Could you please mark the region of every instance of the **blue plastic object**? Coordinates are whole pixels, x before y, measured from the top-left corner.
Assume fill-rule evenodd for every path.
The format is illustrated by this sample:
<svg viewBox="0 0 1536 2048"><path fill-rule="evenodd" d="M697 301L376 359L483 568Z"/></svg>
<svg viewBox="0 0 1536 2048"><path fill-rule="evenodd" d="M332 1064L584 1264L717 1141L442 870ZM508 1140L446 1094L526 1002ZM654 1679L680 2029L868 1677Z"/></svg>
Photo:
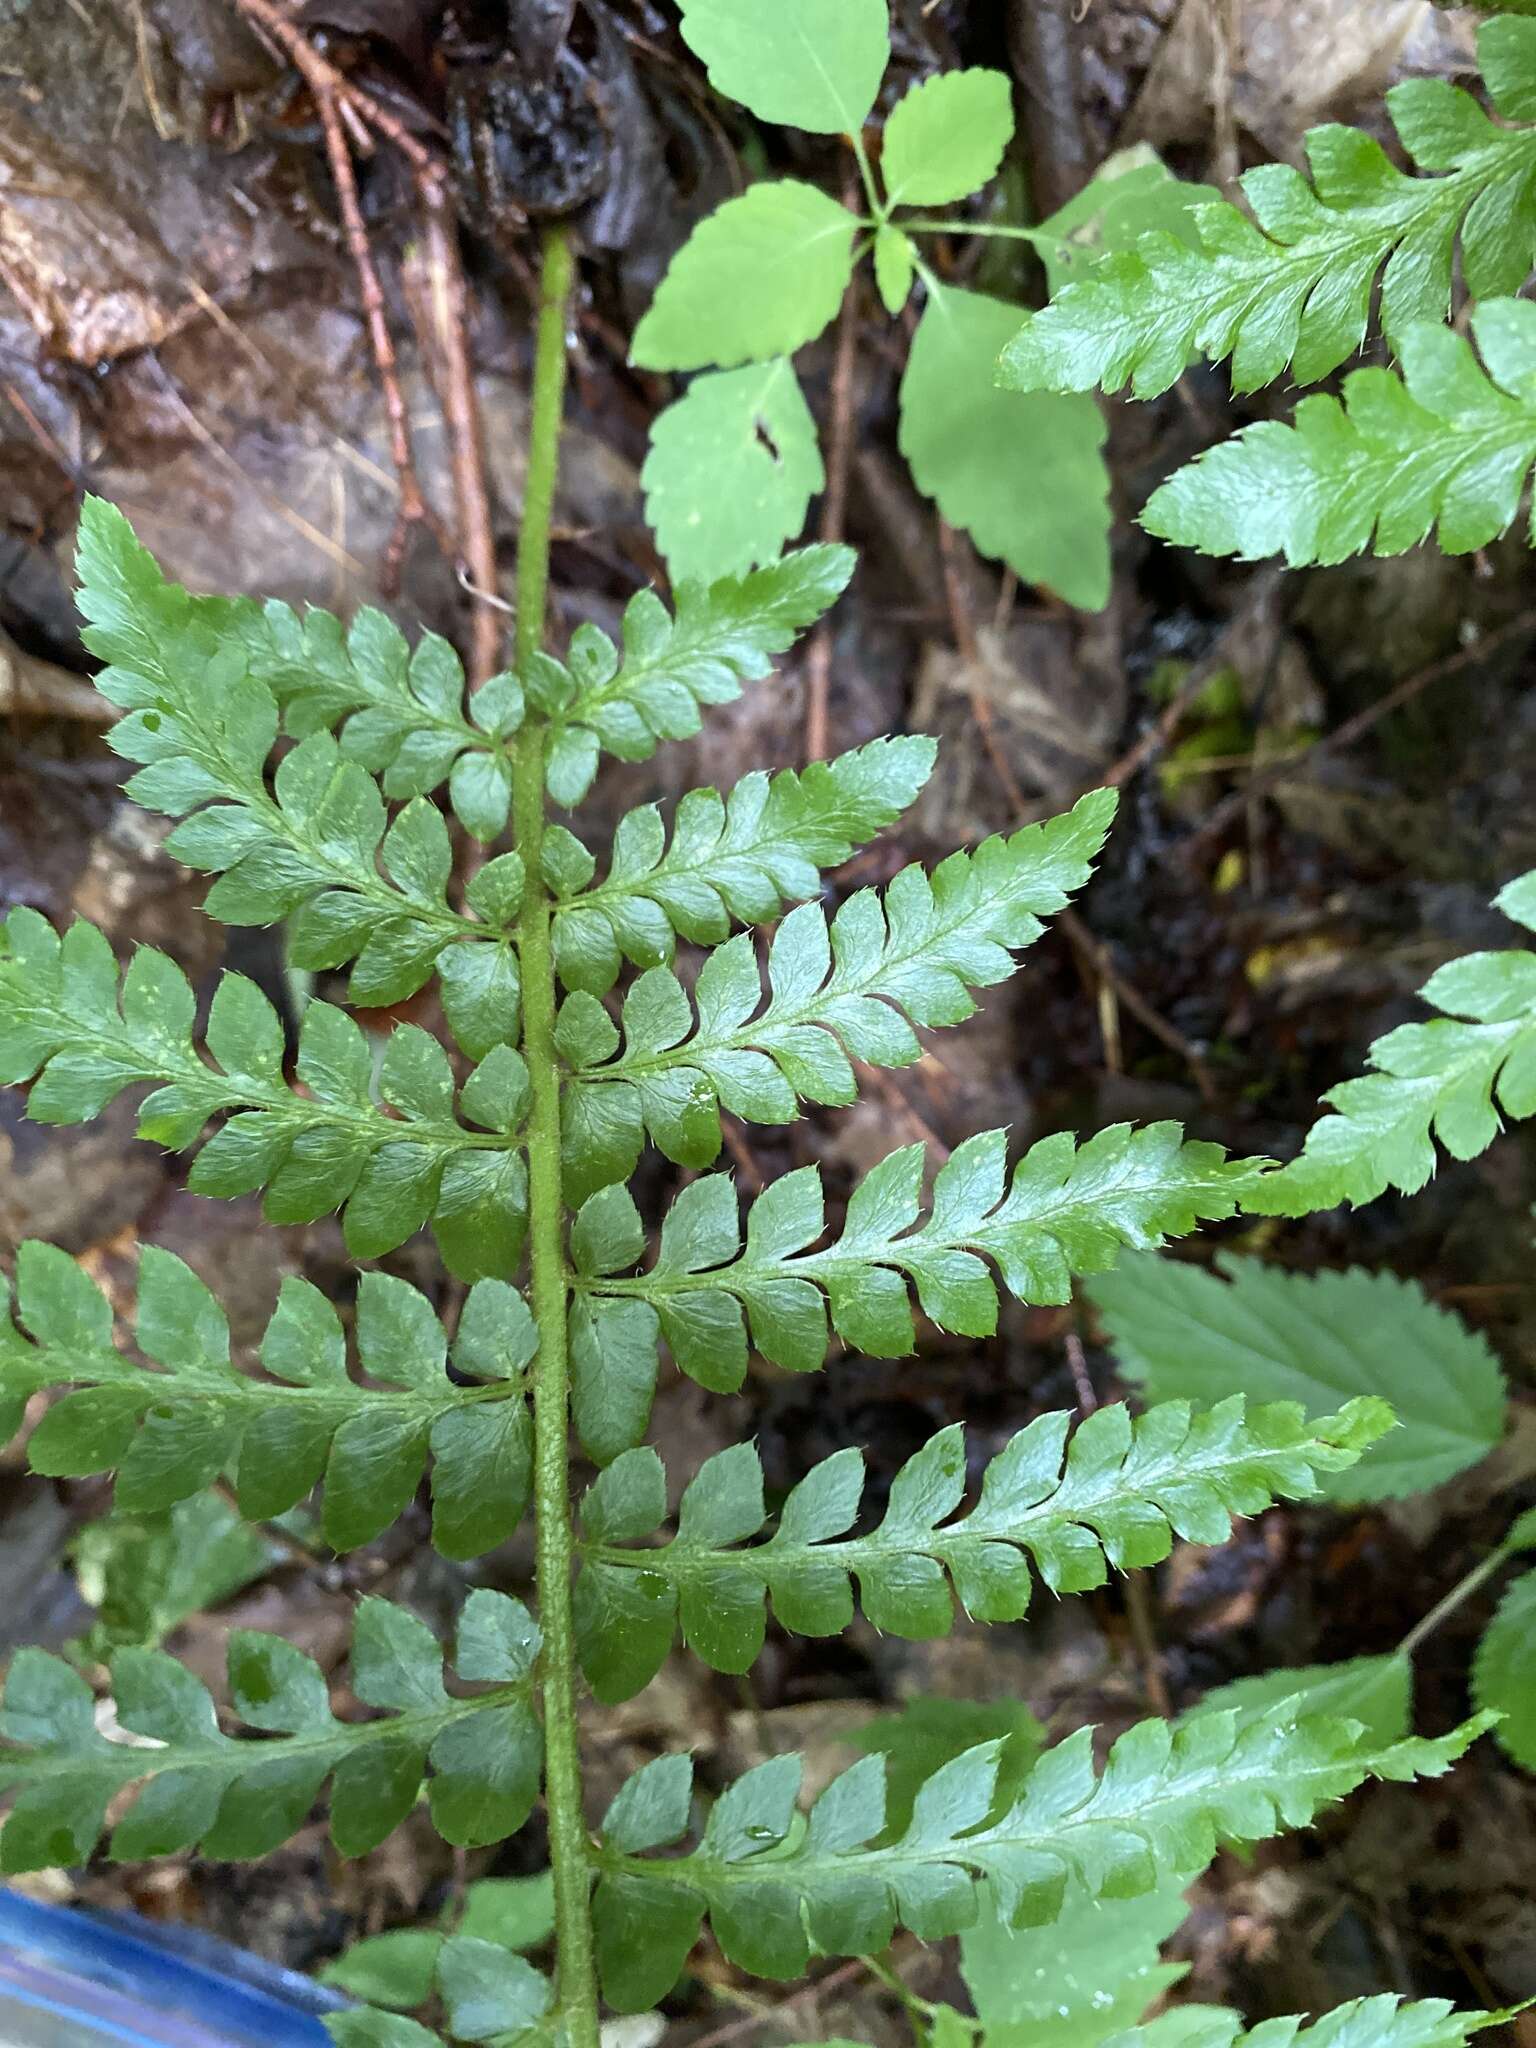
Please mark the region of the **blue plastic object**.
<svg viewBox="0 0 1536 2048"><path fill-rule="evenodd" d="M319 2014L346 2002L307 1978L269 1965L196 1930L163 1927L124 1915L52 1907L0 1887L0 2048L330 2048Z"/></svg>

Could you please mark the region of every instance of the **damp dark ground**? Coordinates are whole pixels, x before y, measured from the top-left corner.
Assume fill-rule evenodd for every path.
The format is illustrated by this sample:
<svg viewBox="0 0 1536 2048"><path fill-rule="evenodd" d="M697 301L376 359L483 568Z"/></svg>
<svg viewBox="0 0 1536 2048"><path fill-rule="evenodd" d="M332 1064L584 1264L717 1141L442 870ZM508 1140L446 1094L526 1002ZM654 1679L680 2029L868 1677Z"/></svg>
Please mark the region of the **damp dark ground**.
<svg viewBox="0 0 1536 2048"><path fill-rule="evenodd" d="M1109 857L1079 907L1096 945L1053 931L974 1021L850 1112L733 1136L743 1180L819 1159L838 1193L896 1137L946 1142L1004 1122L1020 1137L1169 1115L1243 1153L1294 1151L1325 1087L1350 1074L1440 960L1510 936L1488 898L1536 860L1536 599L1522 540L1452 563L1429 553L1290 576L1174 557L1129 523L1153 483L1231 418L1223 380L1200 371L1154 406L1110 409L1118 541L1112 605L1084 618L941 537L896 459L893 401L901 354L871 306L855 355L847 527L863 563L836 617L828 718L834 748L905 727L941 735L940 769L914 815L856 868L861 882L1059 807L1112 774L1125 794ZM0 897L167 948L205 990L223 963L284 994L276 937L204 924L197 881L162 852L164 826L125 803L70 609L68 558L82 490L116 499L176 577L350 610L377 597L398 508L380 387L311 102L223 0L3 0L0 14ZM1139 1628L1120 1589L1038 1609L1026 1623L913 1646L857 1628L831 1645L772 1635L753 1692L678 1658L629 1706L589 1714L594 1804L646 1755L688 1743L712 1780L793 1743L825 1774L869 1714L918 1695L1024 1700L1057 1732L1093 1719L1111 1730L1244 1672L1389 1649L1536 1496L1531 1138L1519 1129L1415 1198L1225 1236L1298 1267L1364 1264L1409 1274L1489 1336L1510 1374L1516 1423L1499 1459L1426 1501L1374 1512L1273 1511L1214 1553L1182 1548L1153 1575ZM1220 180L1336 116L1382 130L1381 93L1399 75L1468 71L1471 21L1409 0L1092 0L1083 12L997 0L897 0L898 79L961 60L1014 68L1023 120L1016 171L1064 197L1111 148L1149 139L1184 173ZM1447 1786L1371 1789L1312 1835L1216 1866L1179 1941L1191 1995L1264 2017L1383 1988L1495 2006L1536 1993L1536 1785L1482 1743ZM541 173L568 194L602 153L605 193L590 204L555 566L556 629L602 620L659 573L637 490L648 421L670 389L626 366L624 340L689 224L734 189L762 142L715 101L663 8L644 0L584 0L574 32L607 82L603 131L555 134ZM978 1457L1039 1410L1116 1394L1115 1370L1083 1308L1013 1310L987 1346L924 1331L918 1357L893 1367L843 1358L812 1384L759 1367L734 1401L665 1378L655 1431L677 1481L724 1443L755 1434L776 1487L842 1443L862 1443L881 1482L939 1424L966 1417ZM510 568L523 466L531 240L478 131L484 64L548 8L445 10L433 0L307 0L296 16L333 60L423 138L463 138L459 194L496 550ZM268 1230L253 1200L214 1205L187 1194L179 1161L134 1142L130 1102L77 1131L30 1126L15 1093L0 1099L0 1251L33 1234L63 1243L126 1302L141 1238L182 1252L220 1293L249 1348L286 1273L304 1273L345 1303L352 1284L335 1225ZM426 1918L471 1877L536 1867L537 1837L456 1859L421 1821L357 1864L336 1862L317 1823L264 1866L96 1867L34 1881L43 1890L198 1923L307 1969L359 1934ZM423 1510L340 1566L292 1547L169 1640L214 1686L231 1626L274 1627L334 1667L358 1590L385 1590L441 1622L472 1579L525 1588L530 1554L521 1538L466 1572L433 1556ZM388 146L358 168L424 490L450 541L413 527L392 609L465 640L432 286L408 179ZM0 1646L80 1637L100 1582L71 1561L103 1489L26 1477L17 1451L0 1458L0 1575L24 1592L0 1619ZM794 660L684 746L607 776L579 822L598 838L627 805L800 756L808 714ZM884 2000L842 1976L742 2036L903 2038ZM1420 1654L1418 1725L1433 1732L1464 1712L1467 1655L1491 1608L1474 1600ZM727 1967L702 1951L672 2038L698 2040L739 2015ZM836 183L835 146L768 138L787 168ZM387 1263L432 1288L430 1251L413 1243ZM910 1959L926 1995L952 1989L943 1956ZM1024 260L988 285L1026 300L1040 288ZM806 385L824 415L831 363L812 349ZM1196 668L1212 685L1164 711Z"/></svg>

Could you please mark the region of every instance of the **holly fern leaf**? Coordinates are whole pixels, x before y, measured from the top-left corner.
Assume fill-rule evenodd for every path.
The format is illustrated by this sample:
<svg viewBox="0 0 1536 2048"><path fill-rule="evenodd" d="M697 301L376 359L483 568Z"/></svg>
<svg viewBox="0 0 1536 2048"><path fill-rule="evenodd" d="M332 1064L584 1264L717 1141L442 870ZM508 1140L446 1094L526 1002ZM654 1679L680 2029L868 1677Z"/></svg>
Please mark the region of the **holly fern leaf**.
<svg viewBox="0 0 1536 2048"><path fill-rule="evenodd" d="M1434 533L1445 553L1466 553L1488 545L1512 525L1536 456L1536 304L1509 299L1486 302L1470 316L1478 351L1449 327L1426 322L1410 325L1400 337L1401 373L1366 367L1346 378L1343 401L1319 394L1301 400L1292 425L1261 421L1186 466L1153 494L1141 521L1154 535L1206 553L1255 560L1279 554L1291 566L1336 563L1368 549L1382 556L1404 553Z"/></svg>
<svg viewBox="0 0 1536 2048"><path fill-rule="evenodd" d="M956 1519L968 1479L963 1430L956 1424L937 1434L896 1474L879 1527L853 1536L865 1482L862 1455L850 1446L814 1467L786 1498L770 1539L754 1544L768 1520L759 1455L751 1445L736 1445L707 1460L683 1494L676 1535L662 1546L634 1547L658 1528L666 1514L666 1471L650 1447L628 1451L602 1473L583 1504L583 1569L576 1588L578 1652L594 1691L606 1703L632 1696L660 1669L679 1623L688 1646L715 1670L749 1670L763 1645L768 1598L784 1626L811 1637L840 1634L853 1620L852 1578L858 1579L866 1619L883 1632L920 1640L946 1634L952 1621L951 1581L967 1615L989 1623L1017 1621L1028 1609L1035 1574L1057 1593L1079 1593L1104 1583L1111 1570L1149 1566L1169 1556L1175 1539L1218 1544L1228 1539L1232 1515L1257 1513L1277 1499L1315 1496L1321 1476L1348 1467L1392 1424L1386 1403L1364 1400L1310 1426L1296 1403L1246 1409L1238 1395L1202 1412L1172 1401L1135 1420L1122 1404L1099 1409L1067 1440L1069 1414L1046 1414L1018 1433L986 1469L976 1506Z"/></svg>
<svg viewBox="0 0 1536 2048"><path fill-rule="evenodd" d="M174 1658L155 1650L122 1650L110 1668L117 1737L103 1733L91 1688L71 1666L43 1651L25 1647L13 1658L0 1703L0 1789L18 1793L0 1831L0 1871L15 1872L85 1862L125 1791L142 1788L111 1830L110 1854L125 1861L165 1856L199 1845L213 1859L254 1860L270 1853L302 1828L325 1781L331 1780L331 1833L342 1855L358 1856L376 1847L407 1819L427 1777L428 1810L443 1839L463 1847L493 1844L522 1828L538 1795L543 1740L528 1696L541 1635L522 1603L487 1588L469 1594L459 1621L453 1663L457 1678L484 1689L451 1695L444 1681L442 1644L414 1614L383 1599L365 1598L357 1610L351 1657L351 1692L381 1717L362 1722L337 1719L319 1665L280 1637L245 1630L231 1636L228 1653L229 1695L248 1739L226 1734L206 1686Z"/></svg>
<svg viewBox="0 0 1536 2048"><path fill-rule="evenodd" d="M900 1357L918 1348L909 1288L937 1327L971 1337L989 1337L997 1327L999 1286L1026 1303L1065 1302L1074 1275L1111 1267L1127 1247L1148 1247L1235 1212L1255 1178L1254 1161L1231 1161L1212 1143L1184 1140L1181 1126L1166 1124L1110 1126L1078 1146L1071 1133L1055 1133L1032 1146L1009 1175L1005 1131L977 1133L944 1162L924 1203L925 1158L921 1145L898 1149L875 1167L852 1194L841 1234L827 1244L823 1192L817 1168L799 1168L771 1184L749 1210L743 1248L735 1190L724 1175L703 1176L681 1192L664 1222L657 1258L644 1273L620 1278L641 1256L645 1238L639 1213L623 1186L606 1186L583 1205L571 1235L577 1295L572 1328L573 1408L582 1443L602 1463L639 1440L649 1414L663 1334L680 1369L714 1392L734 1392L746 1375L749 1342L785 1371L816 1371L827 1357L830 1330L868 1356Z"/></svg>
<svg viewBox="0 0 1536 2048"><path fill-rule="evenodd" d="M781 921L768 954L768 1003L752 935L742 933L710 953L690 998L674 972L658 966L641 975L624 994L621 1032L597 998L576 989L563 1005L555 1037L575 1076L566 1094L562 1134L570 1198L576 1202L633 1174L646 1133L673 1162L698 1169L713 1163L722 1143L718 1106L762 1124L794 1121L800 1100L846 1106L858 1092L849 1056L888 1068L909 1065L922 1056L914 1027L958 1024L975 1011L971 990L998 985L1015 971L1014 953L1034 943L1050 915L1085 883L1115 811L1115 792L1100 789L1082 798L1070 812L946 858L930 875L915 865L901 870L884 891L859 890L828 920L819 903L802 904Z"/></svg>
<svg viewBox="0 0 1536 2048"><path fill-rule="evenodd" d="M259 1352L269 1380L248 1377L231 1363L228 1320L205 1284L173 1254L146 1246L139 1269L136 1341L155 1370L126 1358L112 1345L113 1308L66 1252L30 1240L16 1254L19 1326L0 1318L0 1444L17 1429L34 1394L67 1389L30 1433L26 1452L33 1471L58 1478L116 1472L116 1506L129 1513L156 1512L192 1497L235 1465L240 1509L249 1520L268 1520L295 1507L325 1475L324 1535L338 1551L372 1540L407 1510L432 1454L435 1546L451 1558L477 1557L509 1536L526 1507L531 1477L531 1428L525 1400L525 1370L537 1350L537 1330L522 1296L501 1280L485 1279L469 1290L452 1343L452 1364L470 1385L448 1376L449 1340L426 1298L400 1278L367 1271L361 1278L357 1312L358 1358L375 1386L349 1377L342 1324L319 1290L295 1276L286 1278ZM0 1311L8 1306L8 1291L0 1281Z"/></svg>
<svg viewBox="0 0 1536 2048"><path fill-rule="evenodd" d="M1453 959L1431 976L1420 996L1441 1015L1398 1027L1373 1043L1367 1057L1373 1072L1341 1083L1325 1097L1332 1110L1313 1125L1301 1154L1279 1170L1261 1176L1244 1196L1244 1207L1261 1213L1300 1216L1347 1201L1356 1205L1376 1199L1390 1186L1405 1194L1418 1193L1437 1169L1436 1139L1454 1159L1469 1160L1487 1150L1502 1129L1502 1117L1523 1118L1536 1114L1536 952L1514 948L1476 952ZM1536 870L1505 885L1494 905L1529 930L1536 930Z"/></svg>
<svg viewBox="0 0 1536 2048"><path fill-rule="evenodd" d="M887 1841L885 1759L869 1755L832 1782L803 1819L797 1811L801 1760L782 1755L738 1778L715 1802L696 1849L661 1860L647 1854L687 1835L692 1807L692 1760L676 1753L647 1764L622 1787L605 1818L594 1855L598 1876L594 1905L599 1965L607 1997L620 2010L642 2010L670 1990L707 1914L724 1956L755 1975L785 1980L802 1975L811 1953L877 1955L902 1924L924 1941L959 1932L976 1920L978 1880L987 1879L996 1908L1013 1924L1048 1924L1058 1917L1072 1881L1089 1897L1133 1897L1153 1889L1166 1868L1203 1868L1221 1841L1252 1843L1300 1825L1371 1777L1401 1780L1442 1774L1490 1722L1478 1716L1442 1739L1378 1743L1354 1722L1279 1714L1245 1727L1228 1711L1136 1724L1113 1745L1101 1774L1095 1771L1092 1729L1082 1729L1039 1759L1015 1796L997 1796L1001 1742L971 1748L922 1783L906 1830Z"/></svg>
<svg viewBox="0 0 1536 2048"><path fill-rule="evenodd" d="M1344 364L1365 338L1378 275L1382 328L1395 348L1412 324L1447 318L1457 258L1470 298L1481 301L1520 290L1536 256L1532 195L1536 187L1536 23L1503 18L1483 25L1478 55L1499 124L1466 91L1427 77L1400 83L1387 98L1405 152L1429 175L1415 177L1398 169L1378 142L1354 129L1330 123L1305 138L1312 180L1285 163L1260 166L1240 181L1253 218L1223 201L1205 204L1193 216L1198 248L1166 232L1149 233L1055 296L1009 343L1000 366L1002 381L1015 391L1116 391L1128 383L1138 398L1151 398L1174 384L1192 357L1231 361L1234 390L1253 390L1292 369L1299 382L1315 382Z"/></svg>
<svg viewBox="0 0 1536 2048"><path fill-rule="evenodd" d="M1310 2023L1295 2015L1269 2020L1250 2030L1236 2013L1220 2008L1177 2008L1151 2021L1105 2038L1101 2048L1462 2048L1472 2035L1508 2020L1509 2014L1456 2010L1443 1998L1404 2002L1391 1993L1346 2002Z"/></svg>
<svg viewBox="0 0 1536 2048"><path fill-rule="evenodd" d="M558 2037L550 2027L554 1990L545 1974L501 1942L463 1933L444 1937L429 1935L425 1938L436 1945L419 2003L435 1992L441 2001L447 2039L457 2043L487 2043L492 2048L547 2048ZM334 2048L442 2048L445 2037L398 2012L360 2006L323 2016ZM385 1935L374 1942L402 1938Z"/></svg>

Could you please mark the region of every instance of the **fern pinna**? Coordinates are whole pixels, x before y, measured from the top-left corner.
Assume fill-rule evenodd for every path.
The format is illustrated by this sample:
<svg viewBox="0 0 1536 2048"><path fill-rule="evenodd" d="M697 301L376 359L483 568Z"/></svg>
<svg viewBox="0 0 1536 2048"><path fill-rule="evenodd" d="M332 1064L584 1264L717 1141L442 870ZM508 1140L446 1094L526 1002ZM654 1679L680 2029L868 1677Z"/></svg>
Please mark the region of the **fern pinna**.
<svg viewBox="0 0 1536 2048"><path fill-rule="evenodd" d="M751 680L838 596L852 565L846 550L814 548L736 580L631 602L620 646L584 627L561 660L541 648L572 259L556 230L546 244L514 667L464 702L459 664L440 640L408 649L390 624L196 596L167 583L117 511L88 502L80 535L81 602L137 800L178 819L171 849L213 875L209 911L231 923L284 923L294 964L349 976L353 1005L392 1004L435 978L452 1048L410 1023L369 1035L337 1003L310 1001L291 1057L277 1013L248 980L223 977L199 1037L194 992L171 959L143 947L121 968L98 932L13 913L0 958L0 1066L44 1121L80 1121L132 1086L146 1139L193 1153L189 1184L209 1196L260 1192L274 1223L342 1212L352 1254L377 1260L426 1227L466 1291L450 1337L426 1295L387 1272L363 1274L350 1334L315 1288L289 1281L259 1347L261 1376L235 1364L219 1304L178 1259L145 1249L132 1330L63 1252L26 1245L0 1335L0 1412L45 1474L113 1474L121 1504L159 1510L223 1481L249 1519L272 1518L320 1488L321 1529L338 1551L373 1540L431 1479L434 1543L451 1559L483 1556L533 1504L538 1614L489 1586L470 1592L448 1651L405 1609L371 1598L357 1609L346 1718L314 1662L277 1638L234 1635L222 1700L158 1648L120 1652L105 1724L81 1675L39 1650L15 1658L0 1707L1 1866L12 1871L87 1858L105 1826L113 1855L261 1856L301 1825L327 1784L334 1841L348 1855L378 1844L419 1801L450 1843L481 1846L518 1830L541 1800L551 1856L555 1973L469 1931L432 1939L432 1987L456 2039L598 2044L600 1996L624 2012L665 1997L703 1926L744 1970L792 1976L813 1953L874 1955L900 1925L931 1939L994 1917L1037 1926L1187 1882L1217 1848L1303 1824L1368 1777L1442 1772L1481 1724L1435 1741L1389 1739L1332 1714L1216 1712L1132 1727L1096 1768L1087 1730L1000 1776L999 1743L973 1745L927 1780L894 1826L880 1757L856 1765L799 1814L800 1763L780 1757L706 1799L682 1754L647 1764L599 1817L582 1798L577 1685L613 1702L644 1686L678 1635L716 1670L747 1670L768 1624L825 1635L862 1610L880 1628L912 1636L1024 1614L1036 1579L1061 1594L1166 1556L1173 1541L1221 1542L1233 1516L1315 1493L1391 1425L1379 1400L1309 1420L1296 1405L1186 1404L1035 1418L972 1480L962 1429L945 1429L908 1462L871 1520L853 1446L808 1471L769 1518L756 1452L739 1444L693 1476L668 1539L664 1464L644 1441L662 1350L706 1389L739 1387L751 1348L791 1372L822 1369L833 1340L888 1358L916 1347L917 1318L978 1338L994 1330L1000 1298L1061 1302L1073 1280L1259 1199L1264 1170L1165 1125L1046 1137L1012 1162L1005 1132L970 1137L933 1176L920 1149L893 1152L830 1223L816 1172L787 1173L746 1208L717 1164L724 1114L772 1124L855 1099L859 1064L899 1068L921 1057L920 1031L959 1024L1087 879L1115 807L1101 791L1064 816L822 906L825 873L911 803L934 760L928 740L903 737L679 802L669 828L652 806L622 821L606 869L548 810L584 796L602 753L640 761ZM653 1243L626 1185L647 1143L687 1171ZM360 2006L331 2022L348 2048L408 2048L435 2038L413 2018ZM513 838L456 894L445 806L492 848L510 815ZM570 1423L599 1473L572 1516ZM1436 2011L1437 2039L1461 2039L1481 2019ZM708 948L696 974L677 971L677 943Z"/></svg>
<svg viewBox="0 0 1536 2048"><path fill-rule="evenodd" d="M1483 22L1476 43L1488 103L1439 78L1409 78L1391 89L1387 107L1412 171L1399 168L1375 139L1353 128L1327 123L1304 138L1310 177L1285 163L1256 166L1239 181L1247 210L1215 199L1190 208L1190 240L1161 228L1112 253L1066 286L1006 344L997 373L1002 386L1030 394L1121 390L1149 399L1170 388L1195 358L1230 362L1233 391L1248 392L1287 376L1311 385L1347 365L1377 325L1398 366L1357 368L1344 381L1343 401L1319 393L1300 400L1291 425L1263 419L1184 467L1154 493L1141 518L1150 533L1206 553L1252 559L1281 555L1290 566L1337 562L1362 551L1399 554L1432 537L1450 554L1482 549L1515 522L1536 457L1536 315L1522 296L1536 258L1536 22L1524 6ZM1458 282L1471 307L1472 344L1447 323Z"/></svg>

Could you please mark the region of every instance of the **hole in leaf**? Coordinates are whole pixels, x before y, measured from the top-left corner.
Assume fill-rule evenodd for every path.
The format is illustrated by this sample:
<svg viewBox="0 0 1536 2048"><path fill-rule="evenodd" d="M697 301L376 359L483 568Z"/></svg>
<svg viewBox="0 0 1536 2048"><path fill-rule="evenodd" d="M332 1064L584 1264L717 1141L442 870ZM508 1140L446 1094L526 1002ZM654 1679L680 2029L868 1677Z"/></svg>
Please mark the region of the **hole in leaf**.
<svg viewBox="0 0 1536 2048"><path fill-rule="evenodd" d="M755 438L760 447L764 449L774 463L781 464L783 460L782 452L768 427L760 416L753 420Z"/></svg>

